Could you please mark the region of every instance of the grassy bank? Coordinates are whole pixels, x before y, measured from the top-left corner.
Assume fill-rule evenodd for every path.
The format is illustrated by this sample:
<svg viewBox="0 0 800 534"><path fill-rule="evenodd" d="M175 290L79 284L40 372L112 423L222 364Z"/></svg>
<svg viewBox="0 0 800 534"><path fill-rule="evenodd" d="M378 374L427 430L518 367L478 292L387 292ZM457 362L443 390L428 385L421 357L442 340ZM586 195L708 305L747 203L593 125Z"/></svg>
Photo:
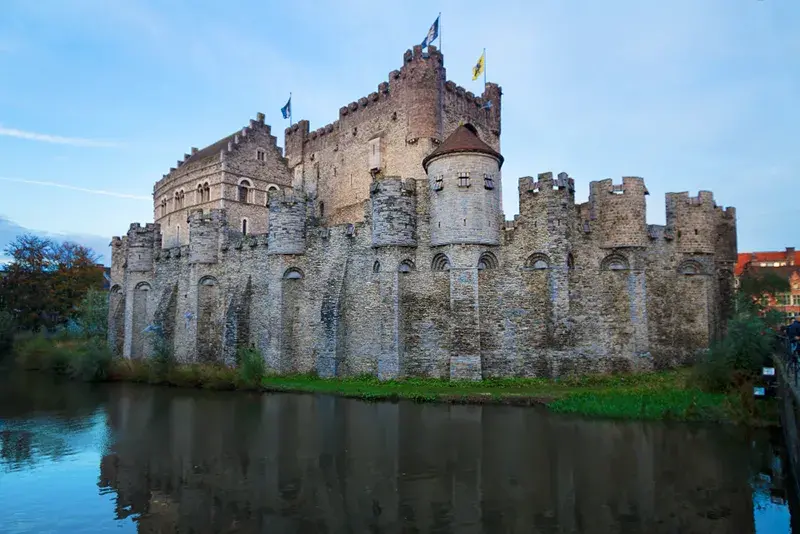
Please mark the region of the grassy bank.
<svg viewBox="0 0 800 534"><path fill-rule="evenodd" d="M727 422L755 425L773 424L777 422L776 404L770 400L754 402L749 384L725 393L707 393L695 386L691 369L633 375L571 377L559 379L521 378L487 380L478 382L412 378L402 380L380 381L371 376L328 379L307 375L280 376L266 374L261 354L253 350L240 351L238 367L172 363L168 355L144 360L126 360L112 357L104 343L89 339L49 338L39 335L16 341L14 352L17 363L25 369L55 372L75 379L91 381L121 381L203 389L323 393L374 401L407 399L419 402L490 403L545 406L552 412L603 418Z"/></svg>

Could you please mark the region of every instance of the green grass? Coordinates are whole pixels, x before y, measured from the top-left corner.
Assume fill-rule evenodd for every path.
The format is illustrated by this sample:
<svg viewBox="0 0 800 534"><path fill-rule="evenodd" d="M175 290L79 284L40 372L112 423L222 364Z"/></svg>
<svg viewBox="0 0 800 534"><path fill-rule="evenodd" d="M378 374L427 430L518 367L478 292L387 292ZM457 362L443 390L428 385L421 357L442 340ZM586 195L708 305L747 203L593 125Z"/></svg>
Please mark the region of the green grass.
<svg viewBox="0 0 800 534"><path fill-rule="evenodd" d="M76 379L137 382L160 385L221 390L249 390L272 392L302 392L331 394L370 401L391 401L406 399L419 402L478 403L484 404L541 405L556 413L615 419L733 422L750 425L776 424L777 420L777 403L772 400L755 401L752 396L752 385L746 384L727 393L708 393L698 388L690 368L670 371L627 375L596 375L558 379L528 378L490 379L478 382L415 378L381 381L371 376L326 379L311 375L265 375L254 354L245 351L240 354L241 365L238 369L219 365L181 364L159 367L155 360L128 360L115 358L106 363L104 351L87 351L88 342L61 341L35 336L16 347L17 360L23 367L61 373Z"/></svg>

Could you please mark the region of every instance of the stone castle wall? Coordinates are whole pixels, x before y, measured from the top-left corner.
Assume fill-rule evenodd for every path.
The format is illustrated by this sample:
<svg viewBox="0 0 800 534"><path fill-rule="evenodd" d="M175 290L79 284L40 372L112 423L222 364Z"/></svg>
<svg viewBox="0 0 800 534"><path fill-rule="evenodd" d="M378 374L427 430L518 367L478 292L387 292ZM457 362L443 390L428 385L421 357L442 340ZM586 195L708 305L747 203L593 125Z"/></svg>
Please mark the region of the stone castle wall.
<svg viewBox="0 0 800 534"><path fill-rule="evenodd" d="M501 245L459 244L431 246L431 191L426 178L405 189L413 198L417 216L416 247L401 233L397 244L373 237L375 208L386 204L363 203L364 222L325 227L315 218L298 216L313 203L275 197L274 205L297 208L286 219L270 218L276 223L305 228L303 236L283 230L243 237L226 231L224 211L193 215L191 245L161 250L156 226L130 229L128 243L151 232L153 267L149 272L126 270L119 292L126 303L124 356L142 357L148 347L146 337L138 333L160 316L181 361L234 361L237 346L256 346L262 351L270 370L281 372L318 372L325 376L369 374L387 377L415 375L466 378L498 376L554 376L575 373L664 368L693 357L720 329L718 264L714 255L683 252L664 227L649 227L646 246L605 248L605 235L581 224L581 206L575 206L573 180L548 174L520 179L521 213L503 232ZM378 185L390 199L398 195L400 179L384 179L391 185ZM137 248L128 246L128 265ZM285 242L270 242L273 233ZM303 242L305 248L283 248Z"/></svg>
<svg viewBox="0 0 800 534"><path fill-rule="evenodd" d="M425 52L418 46L404 54L402 67L389 73L388 80L379 84L376 91L340 108L337 121L312 131L308 121L302 120L285 130L286 157L292 173L294 189L304 190L313 196L317 205L322 204L321 217L326 225L360 222L365 218L361 204L370 197L371 169L378 169L381 174L420 180L427 175L418 163L463 122L469 122L475 126L483 140L496 150L500 149L500 108L501 90L497 85L489 83L483 95L476 96L451 82L447 82L441 53L432 46Z"/></svg>
<svg viewBox="0 0 800 534"><path fill-rule="evenodd" d="M312 132L306 120L287 128L284 158L261 115L243 130L187 157L155 186L156 224L132 225L126 236L113 240L108 338L117 352L127 357L143 357L153 349L147 326L158 325L179 360L234 363L239 347L258 347L272 372L316 372L323 376L370 374L380 377L426 376L474 379L509 376L542 376L666 368L690 359L724 331L731 298L736 247L735 210L717 207L710 193L671 193L666 196L667 225L646 224L644 180L635 176L589 183L589 202L575 205L575 182L565 173L519 178L520 214L505 222L501 204L500 87L490 83L480 98L446 80L441 54L431 46L426 54L416 46L376 92L340 109L338 121ZM212 198L163 212L161 201L183 188L193 191L208 178ZM470 123L465 141L486 143L477 151L445 142L462 123ZM239 183L244 177L254 185L246 203L238 201ZM242 219L248 219L248 233L242 234ZM177 224L187 233L177 240Z"/></svg>

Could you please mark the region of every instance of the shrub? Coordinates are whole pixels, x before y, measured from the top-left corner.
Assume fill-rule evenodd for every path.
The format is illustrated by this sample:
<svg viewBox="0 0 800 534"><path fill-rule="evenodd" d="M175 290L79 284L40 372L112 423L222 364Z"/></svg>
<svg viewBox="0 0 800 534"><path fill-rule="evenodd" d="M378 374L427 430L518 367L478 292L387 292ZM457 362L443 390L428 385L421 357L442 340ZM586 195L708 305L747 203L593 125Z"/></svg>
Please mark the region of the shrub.
<svg viewBox="0 0 800 534"><path fill-rule="evenodd" d="M63 372L67 370L69 357L69 348L65 343L58 341L43 331L22 333L17 336L14 343L13 352L16 361L23 369Z"/></svg>
<svg viewBox="0 0 800 534"><path fill-rule="evenodd" d="M237 351L237 358L239 361L239 366L238 373L240 378L246 385L253 386L259 386L266 373L265 362L262 353L255 347L241 348Z"/></svg>
<svg viewBox="0 0 800 534"><path fill-rule="evenodd" d="M728 324L727 336L713 345L695 368L695 378L700 386L707 391L727 391L733 388L739 388L743 384L751 381L757 377L765 361L772 353L775 338L763 317L746 310L733 316Z"/></svg>
<svg viewBox="0 0 800 534"><path fill-rule="evenodd" d="M105 380L108 376L113 356L105 340L98 338L93 338L84 342L76 348L75 352L70 355L68 362L68 373L72 378L87 381L100 381Z"/></svg>
<svg viewBox="0 0 800 534"><path fill-rule="evenodd" d="M77 314L74 325L79 333L87 337L95 337L105 339L108 331L108 297L106 293L91 287L86 293L78 306Z"/></svg>

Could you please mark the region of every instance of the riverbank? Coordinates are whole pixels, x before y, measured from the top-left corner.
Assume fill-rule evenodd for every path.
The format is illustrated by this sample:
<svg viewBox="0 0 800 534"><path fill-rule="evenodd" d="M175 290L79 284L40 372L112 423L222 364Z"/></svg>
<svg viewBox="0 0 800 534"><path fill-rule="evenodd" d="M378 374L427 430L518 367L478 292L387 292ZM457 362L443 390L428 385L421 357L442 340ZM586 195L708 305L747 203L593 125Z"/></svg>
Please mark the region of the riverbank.
<svg viewBox="0 0 800 534"><path fill-rule="evenodd" d="M21 345L15 355L18 365L24 369L51 372L87 381L130 382L174 387L271 392L322 393L370 401L394 401L405 399L417 402L436 402L470 404L498 404L546 407L550 412L616 419L698 421L765 426L778 425L777 404L771 399L754 401L751 388L746 386L731 393L707 393L693 385L691 369L627 375L599 375L554 379L532 378L489 379L480 382L417 378L383 381L370 376L332 378L328 379L310 375L270 375L245 363L237 367L197 364L171 364L154 360L129 360L111 357L99 346L71 341L33 340Z"/></svg>

